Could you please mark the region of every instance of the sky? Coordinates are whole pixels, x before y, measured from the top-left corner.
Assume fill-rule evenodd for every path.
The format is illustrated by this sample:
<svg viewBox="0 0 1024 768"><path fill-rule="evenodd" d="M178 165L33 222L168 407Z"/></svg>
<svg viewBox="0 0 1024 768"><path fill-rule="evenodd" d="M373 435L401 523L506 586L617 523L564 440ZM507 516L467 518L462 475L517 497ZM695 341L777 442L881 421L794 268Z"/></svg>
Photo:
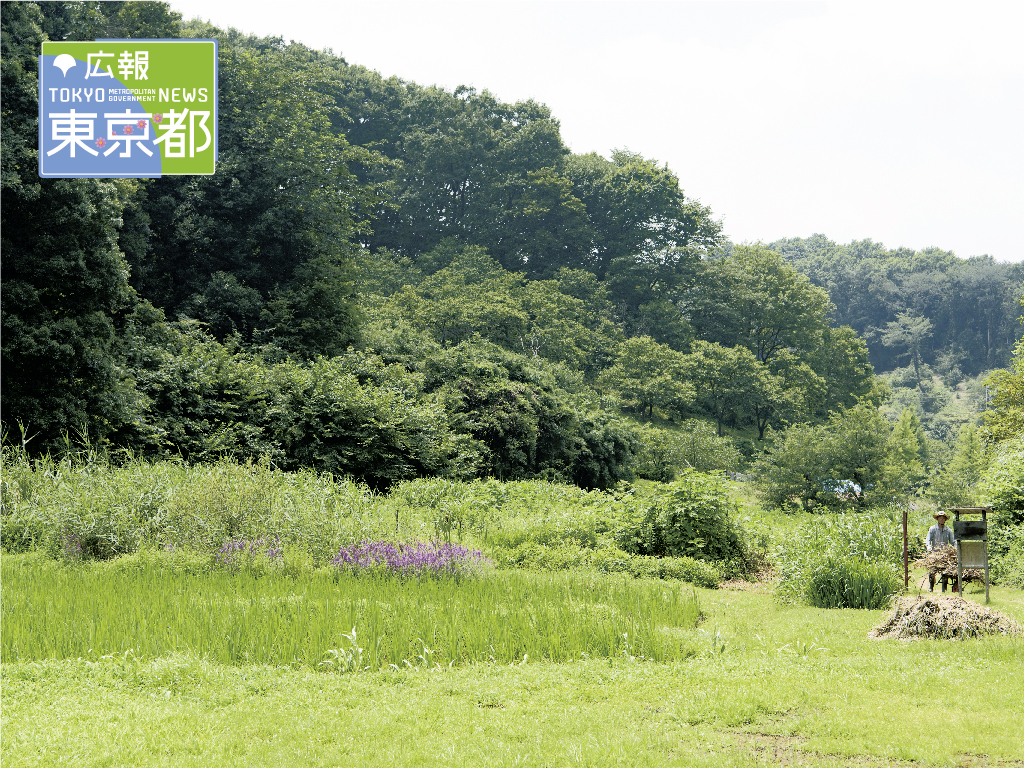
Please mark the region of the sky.
<svg viewBox="0 0 1024 768"><path fill-rule="evenodd" d="M1024 2L921 2L627 1L408 2L169 0L173 10L243 32L279 36L333 52L356 64L423 85L472 86L508 102L531 99L547 104L561 124L562 138L573 153L609 153L624 148L669 166L688 196L710 207L733 243L765 241L823 233L840 244L869 238L890 248L939 247L965 257L988 254L1000 261L1024 261L1024 246L1018 236L1024 209L1024 65L1019 38Z"/></svg>

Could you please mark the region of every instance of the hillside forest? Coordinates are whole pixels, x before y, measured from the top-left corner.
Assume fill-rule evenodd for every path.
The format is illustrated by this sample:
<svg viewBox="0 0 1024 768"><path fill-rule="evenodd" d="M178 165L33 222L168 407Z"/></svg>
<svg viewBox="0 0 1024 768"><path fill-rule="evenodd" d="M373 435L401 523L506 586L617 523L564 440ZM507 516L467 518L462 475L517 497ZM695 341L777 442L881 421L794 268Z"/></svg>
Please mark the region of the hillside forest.
<svg viewBox="0 0 1024 768"><path fill-rule="evenodd" d="M925 492L941 503L969 502L975 485L1009 445L1019 445L1022 423L1021 266L931 249L890 248L870 240L839 244L820 234L768 243L732 244L715 216L668 166L630 150L578 155L565 145L552 109L533 100L506 104L487 90L440 88L382 76L334 53L183 20L164 3L4 3L2 18L3 427L6 440L37 456L88 445L118 457L177 458L187 463L266 458L282 470L309 469L351 478L378 492L415 477L543 479L603 490L635 479L670 480L686 467L754 476L769 502L808 508L859 505ZM215 37L219 42L219 160L216 175L131 179L41 179L37 173L38 57L43 39Z"/></svg>

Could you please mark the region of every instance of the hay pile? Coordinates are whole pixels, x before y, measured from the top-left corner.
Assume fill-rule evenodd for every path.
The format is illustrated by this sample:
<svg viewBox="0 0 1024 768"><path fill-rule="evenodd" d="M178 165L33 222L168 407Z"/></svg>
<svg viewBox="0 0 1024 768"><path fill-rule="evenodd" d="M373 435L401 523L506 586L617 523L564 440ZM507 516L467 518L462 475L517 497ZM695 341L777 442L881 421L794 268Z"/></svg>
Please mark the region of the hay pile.
<svg viewBox="0 0 1024 768"><path fill-rule="evenodd" d="M957 552L955 546L945 546L926 553L914 563L915 566L927 568L930 573L943 574L956 577L957 573ZM984 572L980 569L963 569L963 579L965 583L973 580L984 581Z"/></svg>
<svg viewBox="0 0 1024 768"><path fill-rule="evenodd" d="M989 634L1024 635L1024 628L1008 617L957 596L911 597L900 599L889 617L869 633L868 638L925 639L965 639Z"/></svg>

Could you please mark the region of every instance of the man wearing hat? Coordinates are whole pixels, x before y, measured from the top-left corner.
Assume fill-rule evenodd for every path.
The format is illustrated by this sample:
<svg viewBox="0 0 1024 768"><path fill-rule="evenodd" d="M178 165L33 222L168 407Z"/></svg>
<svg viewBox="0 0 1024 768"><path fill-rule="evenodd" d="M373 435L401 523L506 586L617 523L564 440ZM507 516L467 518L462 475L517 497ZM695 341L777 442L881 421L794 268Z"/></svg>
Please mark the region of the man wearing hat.
<svg viewBox="0 0 1024 768"><path fill-rule="evenodd" d="M955 540L953 531L945 526L949 516L944 512L940 511L932 515L936 522L929 530L926 542L928 552L948 546L955 546ZM936 573L933 571L929 573L930 592L934 590ZM947 582L949 577L943 572L941 581L942 591L946 591Z"/></svg>

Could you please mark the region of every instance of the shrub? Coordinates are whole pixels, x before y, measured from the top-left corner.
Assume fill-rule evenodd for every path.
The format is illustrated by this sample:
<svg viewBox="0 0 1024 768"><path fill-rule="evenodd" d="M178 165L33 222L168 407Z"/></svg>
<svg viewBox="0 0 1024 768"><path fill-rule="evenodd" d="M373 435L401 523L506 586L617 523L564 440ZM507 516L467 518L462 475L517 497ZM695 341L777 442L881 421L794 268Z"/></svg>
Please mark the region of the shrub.
<svg viewBox="0 0 1024 768"><path fill-rule="evenodd" d="M893 596L901 590L900 577L891 565L852 558L832 559L820 560L809 575L804 593L804 599L811 606L823 608L851 608L873 610L885 608Z"/></svg>
<svg viewBox="0 0 1024 768"><path fill-rule="evenodd" d="M992 581L1001 585L1024 589L1024 524L991 527L989 545L990 559L990 576Z"/></svg>
<svg viewBox="0 0 1024 768"><path fill-rule="evenodd" d="M615 533L616 542L624 551L640 555L686 557L709 561L746 560L747 552L742 530L732 518L739 510L720 477L687 470L678 481L655 492L649 500L641 496L636 500Z"/></svg>

